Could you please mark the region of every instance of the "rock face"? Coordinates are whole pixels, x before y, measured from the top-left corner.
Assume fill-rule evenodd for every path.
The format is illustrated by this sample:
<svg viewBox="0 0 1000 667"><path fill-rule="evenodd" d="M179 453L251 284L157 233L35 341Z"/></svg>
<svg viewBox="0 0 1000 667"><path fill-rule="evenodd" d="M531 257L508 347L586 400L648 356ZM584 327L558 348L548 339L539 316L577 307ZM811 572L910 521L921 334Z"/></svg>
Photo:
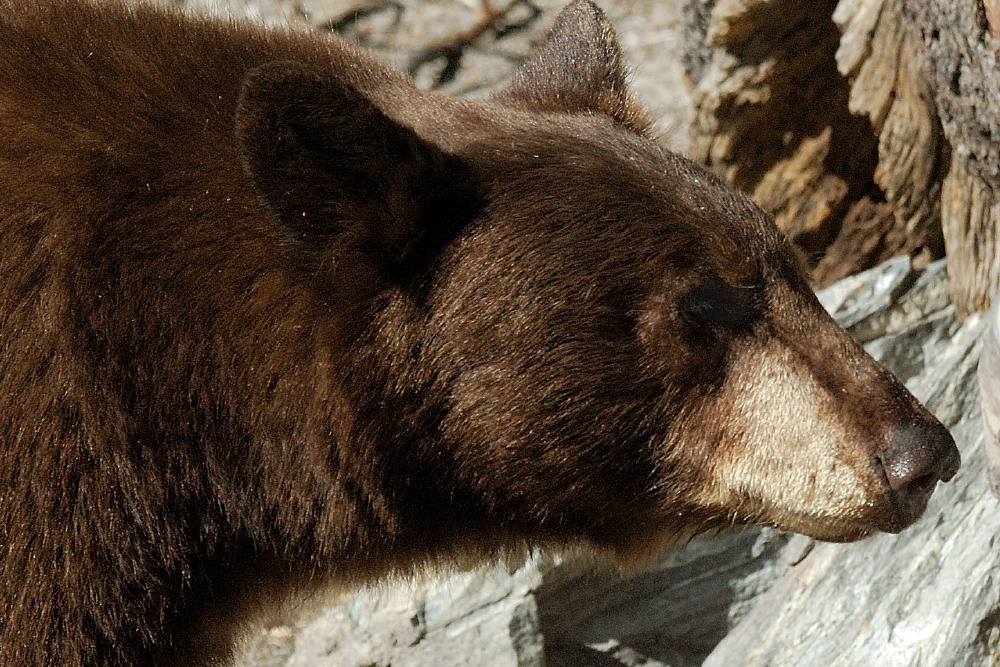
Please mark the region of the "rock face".
<svg viewBox="0 0 1000 667"><path fill-rule="evenodd" d="M296 623L268 628L257 637L241 663L249 667L359 667L399 665L425 665L438 667L507 666L544 666L542 637L539 631L537 607L533 592L541 583L541 572L534 557L513 573L497 568L407 583L352 595L346 602L303 617Z"/></svg>
<svg viewBox="0 0 1000 667"><path fill-rule="evenodd" d="M984 448L989 467L989 479L994 492L1000 498L1000 301L996 299L988 317L988 329L983 338L981 357L978 369L984 427Z"/></svg>

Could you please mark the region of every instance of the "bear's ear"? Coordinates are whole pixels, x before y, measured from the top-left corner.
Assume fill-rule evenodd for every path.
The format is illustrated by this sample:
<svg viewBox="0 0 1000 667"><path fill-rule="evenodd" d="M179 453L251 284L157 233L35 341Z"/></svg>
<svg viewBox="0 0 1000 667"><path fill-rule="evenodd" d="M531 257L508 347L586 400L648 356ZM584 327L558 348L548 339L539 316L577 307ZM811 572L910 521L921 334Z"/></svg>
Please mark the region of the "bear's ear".
<svg viewBox="0 0 1000 667"><path fill-rule="evenodd" d="M589 0L575 0L559 14L544 44L518 68L508 86L494 94L493 99L537 110L574 113L584 112L605 114L635 133L649 135L651 123L644 112L633 100L627 88L627 73L615 32L602 10Z"/></svg>
<svg viewBox="0 0 1000 667"><path fill-rule="evenodd" d="M428 193L444 180L437 171L444 158L437 149L420 139L414 132L389 118L367 97L326 70L297 62L271 62L250 71L245 78L236 113L236 131L241 160L260 196L302 241L320 249L333 243L377 250L381 263L399 263L418 235Z"/></svg>

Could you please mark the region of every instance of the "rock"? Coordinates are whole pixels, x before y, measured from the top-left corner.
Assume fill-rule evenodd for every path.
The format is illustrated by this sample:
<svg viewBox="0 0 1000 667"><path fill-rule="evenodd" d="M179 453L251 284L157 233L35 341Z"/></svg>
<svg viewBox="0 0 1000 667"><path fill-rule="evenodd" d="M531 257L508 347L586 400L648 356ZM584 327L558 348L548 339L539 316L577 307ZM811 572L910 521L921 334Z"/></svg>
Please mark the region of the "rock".
<svg viewBox="0 0 1000 667"><path fill-rule="evenodd" d="M823 306L836 317L838 323L847 328L857 327L874 315L885 313L905 286L912 273L912 266L909 256L901 256L889 260L874 270L863 272L847 278L820 292L818 297Z"/></svg>
<svg viewBox="0 0 1000 667"><path fill-rule="evenodd" d="M542 577L537 558L531 558L513 573L499 567L413 581L399 582L356 592L345 601L315 613L301 612L298 619L262 631L238 664L249 667L388 667L392 665L425 665L439 667L478 667L486 665L501 667L544 667L544 658L536 602L531 592L539 587Z"/></svg>
<svg viewBox="0 0 1000 667"><path fill-rule="evenodd" d="M1000 496L1000 301L994 299L994 304L987 318L988 330L983 339L982 350L978 370L978 378L980 385L982 410L984 426L984 448L989 466L988 471L990 482L994 493Z"/></svg>
<svg viewBox="0 0 1000 667"><path fill-rule="evenodd" d="M668 552L657 565L637 572L619 573L597 570L580 561L569 561L546 573L536 594L548 667L622 665L686 667L699 665L717 643L743 616L761 591L766 590L795 557L795 551L784 551L790 537L772 529L749 528L720 535L698 538L682 548Z"/></svg>

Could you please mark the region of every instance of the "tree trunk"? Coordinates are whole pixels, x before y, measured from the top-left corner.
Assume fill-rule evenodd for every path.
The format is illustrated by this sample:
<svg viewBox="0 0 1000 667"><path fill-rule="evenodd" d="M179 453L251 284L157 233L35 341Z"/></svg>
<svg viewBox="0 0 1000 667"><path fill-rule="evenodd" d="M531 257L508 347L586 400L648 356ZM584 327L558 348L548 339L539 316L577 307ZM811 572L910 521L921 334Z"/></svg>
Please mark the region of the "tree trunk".
<svg viewBox="0 0 1000 667"><path fill-rule="evenodd" d="M1000 30L1000 0L987 0L985 5L947 0L827 0L720 0L716 3L691 0L688 15L705 17L706 7L713 7L701 42L694 43L688 69L696 83L692 155L756 198L807 255L817 288L897 254L910 254L919 266L948 252L952 297L960 317L989 306L990 296L1000 288L1000 249L997 228L1000 217L1000 78L996 59L1000 41L989 30Z"/></svg>

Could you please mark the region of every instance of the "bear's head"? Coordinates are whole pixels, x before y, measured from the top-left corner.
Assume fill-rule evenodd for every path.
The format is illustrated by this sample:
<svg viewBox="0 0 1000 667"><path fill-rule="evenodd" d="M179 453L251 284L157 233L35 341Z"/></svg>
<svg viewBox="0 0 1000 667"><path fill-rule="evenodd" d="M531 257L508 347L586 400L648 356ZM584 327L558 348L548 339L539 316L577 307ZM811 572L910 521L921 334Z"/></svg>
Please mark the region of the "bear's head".
<svg viewBox="0 0 1000 667"><path fill-rule="evenodd" d="M561 14L547 41L504 89L480 102L448 100L391 79L372 82L295 63L273 63L250 73L243 88L238 131L245 168L260 195L308 251L315 280L351 332L344 389L351 416L339 424L339 463L372 510L430 533L494 535L560 543L582 540L626 558L654 551L665 541L732 524L763 523L833 541L858 539L876 531L898 532L920 517L937 482L951 478L959 466L959 454L947 430L825 313L807 284L796 254L765 212L698 166L665 150L650 137L650 122L631 98L614 34L599 9L586 0L577 0Z"/></svg>

